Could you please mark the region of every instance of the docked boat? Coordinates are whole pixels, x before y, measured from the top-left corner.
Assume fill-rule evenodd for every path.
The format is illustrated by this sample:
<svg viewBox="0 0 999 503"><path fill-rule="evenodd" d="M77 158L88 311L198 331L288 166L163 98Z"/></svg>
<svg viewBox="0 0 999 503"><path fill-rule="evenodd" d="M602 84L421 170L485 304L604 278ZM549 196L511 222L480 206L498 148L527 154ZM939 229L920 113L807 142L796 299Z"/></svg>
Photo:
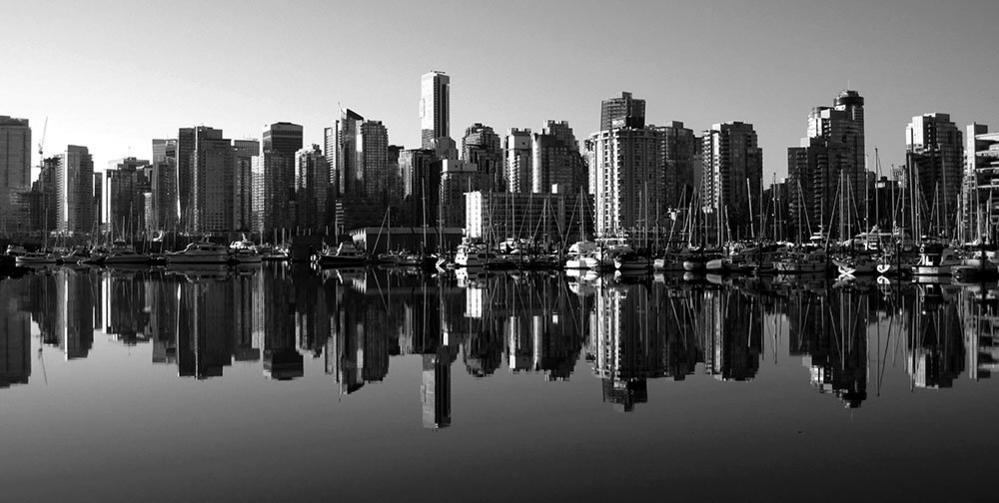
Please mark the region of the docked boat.
<svg viewBox="0 0 999 503"><path fill-rule="evenodd" d="M964 258L961 263L953 268L953 274L959 281L966 282L973 282L977 283L993 281L999 278L999 267L994 263L988 259L984 252L970 257Z"/></svg>
<svg viewBox="0 0 999 503"><path fill-rule="evenodd" d="M28 253L24 246L20 245L13 244L9 244L6 249L6 255L14 258L28 254Z"/></svg>
<svg viewBox="0 0 999 503"><path fill-rule="evenodd" d="M15 257L15 264L19 267L25 267L40 266L55 265L59 263L60 257L55 253L42 250L44 251L30 252Z"/></svg>
<svg viewBox="0 0 999 503"><path fill-rule="evenodd" d="M828 267L828 260L824 251L820 249L810 250L791 250L782 255L774 264L775 271L780 274L825 274Z"/></svg>
<svg viewBox="0 0 999 503"><path fill-rule="evenodd" d="M600 259L599 247L596 243L589 241L580 241L570 246L565 264L565 269L576 270L599 270L602 266Z"/></svg>
<svg viewBox="0 0 999 503"><path fill-rule="evenodd" d="M257 247L257 250L260 255L262 260L267 261L284 261L290 259L287 247L269 245L267 244L263 244Z"/></svg>
<svg viewBox="0 0 999 503"><path fill-rule="evenodd" d="M263 258L256 246L252 241L247 240L244 235L242 240L233 241L229 246L229 262L237 265L250 264L258 264L262 262Z"/></svg>
<svg viewBox="0 0 999 503"><path fill-rule="evenodd" d="M328 267L359 267L364 265L367 261L367 257L363 253L356 249L352 243L348 241L344 241L334 250L328 249L321 254L318 261L321 266Z"/></svg>
<svg viewBox="0 0 999 503"><path fill-rule="evenodd" d="M151 262L148 255L137 253L133 246L122 241L119 241L114 243L103 260L104 265L147 265Z"/></svg>
<svg viewBox="0 0 999 503"><path fill-rule="evenodd" d="M614 258L614 266L617 271L623 273L643 273L651 271L652 267L652 262L649 257L635 252L617 254Z"/></svg>
<svg viewBox="0 0 999 503"><path fill-rule="evenodd" d="M224 265L228 263L229 259L229 255L228 250L225 246L209 242L197 242L188 244L184 250L166 254L166 262L168 266L184 265L189 264L212 265Z"/></svg>
<svg viewBox="0 0 999 503"><path fill-rule="evenodd" d="M913 276L950 276L956 266L961 264L953 248L940 243L929 242L921 245L919 253L919 259L912 269Z"/></svg>
<svg viewBox="0 0 999 503"><path fill-rule="evenodd" d="M74 265L83 263L90 258L90 251L82 247L77 247L61 257L60 258L61 263Z"/></svg>
<svg viewBox="0 0 999 503"><path fill-rule="evenodd" d="M484 246L480 246L470 243L463 243L458 246L454 259L455 266L459 268L464 268L471 269L487 267L491 262L495 262L496 256L484 249Z"/></svg>
<svg viewBox="0 0 999 503"><path fill-rule="evenodd" d="M878 272L877 268L879 264L876 258L868 254L858 254L860 255L841 257L833 260L833 264L837 266L837 269L840 275L849 276L857 276L872 275Z"/></svg>

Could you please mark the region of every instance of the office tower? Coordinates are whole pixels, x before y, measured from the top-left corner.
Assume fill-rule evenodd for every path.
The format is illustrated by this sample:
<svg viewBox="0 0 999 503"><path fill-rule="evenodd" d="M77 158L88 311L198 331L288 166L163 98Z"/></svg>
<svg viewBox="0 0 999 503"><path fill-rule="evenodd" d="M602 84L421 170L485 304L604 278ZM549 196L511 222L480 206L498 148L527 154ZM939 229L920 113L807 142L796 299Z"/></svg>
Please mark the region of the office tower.
<svg viewBox="0 0 999 503"><path fill-rule="evenodd" d="M103 225L106 220L107 212L105 205L105 195L107 191L105 187L105 173L95 172L93 175L93 183L92 206L94 209L94 226L96 231L103 232L105 228Z"/></svg>
<svg viewBox="0 0 999 503"><path fill-rule="evenodd" d="M380 121L366 120L358 126L357 138L354 143L355 149L355 164L363 182L363 194L370 198L387 202L388 192L393 174L389 172L388 153L388 131Z"/></svg>
<svg viewBox="0 0 999 503"><path fill-rule="evenodd" d="M258 212L261 222L261 232L268 234L280 229L293 229L295 225L295 214L293 205L295 186L295 168L297 152L303 148L303 127L295 124L281 122L270 125L263 133L262 151L260 160L263 180L263 194L259 201L262 207Z"/></svg>
<svg viewBox="0 0 999 503"><path fill-rule="evenodd" d="M532 145L532 134L530 129L519 129L513 128L506 137L504 146L506 159L505 164L505 183L507 191L515 193L531 193L531 175L532 171L531 164L533 160Z"/></svg>
<svg viewBox="0 0 999 503"><path fill-rule="evenodd" d="M183 230L188 231L192 230L193 206L193 194L194 172L191 164L196 141L197 130L201 130L203 135L208 133L211 128L197 127L199 128L179 128L176 149L177 167L177 187L179 212L178 216L180 225ZM221 139L221 130L217 136Z"/></svg>
<svg viewBox="0 0 999 503"><path fill-rule="evenodd" d="M999 132L990 132L987 125L975 123L967 126L965 137L965 176L968 180L969 187L966 205L971 218L965 220L973 224L966 229L970 234L968 242L976 236L995 236L994 232L999 220L999 178L993 175L999 171Z"/></svg>
<svg viewBox="0 0 999 503"><path fill-rule="evenodd" d="M605 130L594 134L586 141L591 173L589 189L594 196L596 220L595 230L598 237L616 237L633 236L658 222L657 213L663 209L654 202L662 200L662 147L662 132L653 128L638 128L626 127Z"/></svg>
<svg viewBox="0 0 999 503"><path fill-rule="evenodd" d="M178 220L179 204L177 192L177 139L152 139L152 162L148 176L151 188L153 211L153 216L152 228L159 230L175 230Z"/></svg>
<svg viewBox="0 0 999 503"><path fill-rule="evenodd" d="M110 162L105 174L107 193L107 219L108 225L114 237L135 238L138 233L145 230L145 206L143 202L143 195L151 191L151 186L146 169L151 163L146 160L141 160L134 157L129 157Z"/></svg>
<svg viewBox="0 0 999 503"><path fill-rule="evenodd" d="M253 180L252 171L255 159L259 157L261 143L256 140L233 140L232 145L233 150L234 200L232 222L233 220L233 230L248 231L254 229L252 225L252 212Z"/></svg>
<svg viewBox="0 0 999 503"><path fill-rule="evenodd" d="M664 162L664 182L663 186L665 198L663 202L666 208L679 208L686 207L692 201L695 191L699 187L701 178L702 143L701 138L695 135L693 130L686 128L682 122L672 121L670 125L658 128L662 131Z"/></svg>
<svg viewBox="0 0 999 503"><path fill-rule="evenodd" d="M733 122L713 125L711 129L704 132L702 150L702 205L705 209L708 224L714 226L714 237L709 239L718 245L730 240L746 239L754 235L755 223L759 221L762 177L762 150L758 147L757 136L752 124Z"/></svg>
<svg viewBox="0 0 999 503"><path fill-rule="evenodd" d="M421 78L421 95L420 108L422 149L431 149L435 148L434 140L441 138L450 138L449 126L450 118L450 77L442 72L435 71L424 74Z"/></svg>
<svg viewBox="0 0 999 503"><path fill-rule="evenodd" d="M394 145L389 145L387 151L387 165L388 187L388 195L390 200L396 203L401 200L402 194L402 183L401 174L399 168L399 159L400 153L404 150L404 146Z"/></svg>
<svg viewBox="0 0 999 503"><path fill-rule="evenodd" d="M286 122L278 122L272 124L265 129L262 136L262 148L264 152L281 153L291 156L295 156L297 152L303 148L303 126Z"/></svg>
<svg viewBox="0 0 999 503"><path fill-rule="evenodd" d="M805 240L821 226L826 230L840 236L851 234L850 224L854 219L841 219L833 215L837 206L845 206L844 197L859 198L864 193L866 178L865 138L864 127L864 99L856 91L844 90L837 96L832 107L822 106L814 108L808 116L806 134L799 146L788 148L788 180L792 198L788 201L790 213L789 218L800 230L798 240ZM837 199L837 192L842 195Z"/></svg>
<svg viewBox="0 0 999 503"><path fill-rule="evenodd" d="M192 232L227 232L233 229L232 210L235 199L233 151L230 140L223 138L223 130L200 126L193 129L189 160L188 166L193 176L190 188L190 204L187 215L181 218L187 218L188 230ZM178 155L182 157L186 149L183 129L178 142Z"/></svg>
<svg viewBox="0 0 999 503"><path fill-rule="evenodd" d="M571 127L564 121L548 121L540 133L534 134L532 138L531 183L531 193L552 193L552 186L559 186L558 191L576 193L586 187L587 181L586 165Z"/></svg>
<svg viewBox="0 0 999 503"><path fill-rule="evenodd" d="M64 233L77 234L89 233L94 231L93 177L94 171L92 158L86 146L69 145L61 155L56 176L56 192L57 230Z"/></svg>
<svg viewBox="0 0 999 503"><path fill-rule="evenodd" d="M11 230L18 224L18 213L12 205L12 201L14 193L28 191L31 186L31 131L28 119L20 119L7 116L0 116L0 232Z"/></svg>
<svg viewBox="0 0 999 503"><path fill-rule="evenodd" d="M645 127L645 110L646 102L642 99L635 99L630 92L623 92L621 98L612 98L601 101L601 115L600 130L605 131L614 128L621 128L626 127L640 129Z"/></svg>
<svg viewBox="0 0 999 503"><path fill-rule="evenodd" d="M295 202L297 215L296 222L296 228L318 233L323 232L328 222L325 218L326 213L329 178L329 167L321 149L318 145L314 145L310 148L302 149L297 153L295 180L296 191Z"/></svg>
<svg viewBox="0 0 999 503"><path fill-rule="evenodd" d="M62 157L56 156L43 159L41 165L41 170L38 178L32 185L32 205L30 210L32 223L31 228L45 232L52 232L58 229L57 214L58 207L57 188L58 173Z"/></svg>
<svg viewBox="0 0 999 503"><path fill-rule="evenodd" d="M419 227L424 225L435 226L437 221L441 179L440 163L437 162L434 151L426 149L412 149L400 151L399 162L399 169L402 180L402 191L401 220L398 224Z"/></svg>
<svg viewBox="0 0 999 503"><path fill-rule="evenodd" d="M357 160L356 152L357 148L356 144L360 131L360 126L364 121L364 117L349 109L344 109L341 113L341 117L336 121L332 140L327 139L326 153L336 180L336 192L338 196L362 194L364 189L363 172L356 164Z"/></svg>
<svg viewBox="0 0 999 503"><path fill-rule="evenodd" d="M458 160L444 159L441 164L439 220L444 227L465 227L465 193L479 190L479 174L475 165Z"/></svg>
<svg viewBox="0 0 999 503"><path fill-rule="evenodd" d="M476 165L481 176L482 190L487 191L503 191L505 186L504 165L504 156L500 138L491 127L476 123L467 128L463 137L461 159L469 163Z"/></svg>
<svg viewBox="0 0 999 503"><path fill-rule="evenodd" d="M913 117L906 129L907 167L918 199L913 201L914 217L920 235L928 233L938 236L953 237L953 232L957 227L957 206L963 180L964 148L962 133L950 119L949 114L934 113Z"/></svg>

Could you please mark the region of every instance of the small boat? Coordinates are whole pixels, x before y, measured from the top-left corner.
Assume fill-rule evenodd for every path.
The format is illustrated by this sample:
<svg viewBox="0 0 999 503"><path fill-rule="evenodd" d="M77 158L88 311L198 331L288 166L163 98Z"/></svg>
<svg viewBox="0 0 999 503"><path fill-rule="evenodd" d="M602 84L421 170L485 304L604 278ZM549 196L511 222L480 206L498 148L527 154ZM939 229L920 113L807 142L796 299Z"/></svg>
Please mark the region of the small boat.
<svg viewBox="0 0 999 503"><path fill-rule="evenodd" d="M90 258L91 254L90 251L82 247L75 248L67 254L62 256L60 259L63 264L81 264Z"/></svg>
<svg viewBox="0 0 999 503"><path fill-rule="evenodd" d="M223 265L228 263L229 255L227 248L225 246L205 241L188 244L186 248L180 252L168 253L166 256L166 262L168 266L191 264L214 264Z"/></svg>
<svg viewBox="0 0 999 503"><path fill-rule="evenodd" d="M256 247L263 261L284 261L290 259L287 247L268 245L270 244L263 244Z"/></svg>
<svg viewBox="0 0 999 503"><path fill-rule="evenodd" d="M148 265L150 261L150 256L136 252L133 246L122 241L116 241L108 252L103 262L106 265Z"/></svg>
<svg viewBox="0 0 999 503"><path fill-rule="evenodd" d="M827 257L824 251L820 249L808 250L792 250L785 253L774 264L775 271L780 274L825 274L828 267L828 262Z"/></svg>
<svg viewBox="0 0 999 503"><path fill-rule="evenodd" d="M15 244L9 244L6 249L6 255L14 258L28 254L28 253L24 246Z"/></svg>
<svg viewBox="0 0 999 503"><path fill-rule="evenodd" d="M614 257L614 266L616 270L622 273L637 273L650 272L652 268L652 262L649 257L635 252L629 252L620 254Z"/></svg>
<svg viewBox="0 0 999 503"><path fill-rule="evenodd" d="M597 256L598 246L596 243L589 241L580 241L570 246L565 264L565 268L571 270L595 270L600 268L599 260Z"/></svg>
<svg viewBox="0 0 999 503"><path fill-rule="evenodd" d="M334 250L326 249L320 256L318 261L321 266L328 267L359 267L364 265L367 261L367 257L363 253L356 249L352 243L348 241L344 241Z"/></svg>
<svg viewBox="0 0 999 503"><path fill-rule="evenodd" d="M59 262L60 258L56 253L45 251L39 251L35 252L29 252L15 257L15 262L18 267L27 267L38 266L55 265Z"/></svg>
<svg viewBox="0 0 999 503"><path fill-rule="evenodd" d="M229 246L229 262L240 265L247 264L258 264L262 262L263 258L259 252L255 244L244 236L242 240L233 241Z"/></svg>
<svg viewBox="0 0 999 503"><path fill-rule="evenodd" d="M953 274L959 281L979 283L994 281L999 278L999 268L996 264L992 262L983 254L963 259L959 265L953 267Z"/></svg>
<svg viewBox="0 0 999 503"><path fill-rule="evenodd" d="M463 243L458 246L454 260L455 266L459 268L484 268L488 265L490 261L495 261L495 255L485 250L483 246L478 246L471 243Z"/></svg>
<svg viewBox="0 0 999 503"><path fill-rule="evenodd" d="M846 276L853 276L872 275L877 273L878 261L872 256L868 254L861 254L854 256L846 256L833 259L833 262L840 274Z"/></svg>

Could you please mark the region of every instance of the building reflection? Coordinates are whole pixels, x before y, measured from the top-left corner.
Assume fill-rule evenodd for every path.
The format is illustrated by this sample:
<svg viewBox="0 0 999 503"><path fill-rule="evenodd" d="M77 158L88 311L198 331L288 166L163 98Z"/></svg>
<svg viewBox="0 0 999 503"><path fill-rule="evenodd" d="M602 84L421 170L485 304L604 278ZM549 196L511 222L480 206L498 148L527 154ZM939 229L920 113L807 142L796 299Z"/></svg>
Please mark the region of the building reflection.
<svg viewBox="0 0 999 503"><path fill-rule="evenodd" d="M771 289L756 283L730 286L665 281L629 282L607 278L592 281L545 273L508 273L459 281L444 274L432 277L376 270L319 274L308 268L266 266L258 271L214 270L183 274L159 269L132 271L59 268L0 283L0 388L28 382L32 368L32 332L37 325L39 348L56 348L66 360L85 358L95 351L94 334L103 332L112 344L150 347L151 363L176 367L177 375L201 380L220 377L233 365L254 365L272 380L302 378L309 367L326 374L331 388L346 397L388 378L394 357L420 359L422 424L431 429L452 425L452 384L464 374L481 379L500 373L553 382L570 380L579 362L588 362L599 381L603 401L626 413L655 397L650 381L682 381L706 374L723 383L754 380L767 370L763 356L780 350L800 359L807 370L799 374L819 392L837 397L845 407L856 408L869 398L869 385L878 394L890 362L899 361L894 371L914 389L955 387L964 373L972 380L988 379L999 364L999 288L898 285L883 291L861 291L822 284Z"/></svg>

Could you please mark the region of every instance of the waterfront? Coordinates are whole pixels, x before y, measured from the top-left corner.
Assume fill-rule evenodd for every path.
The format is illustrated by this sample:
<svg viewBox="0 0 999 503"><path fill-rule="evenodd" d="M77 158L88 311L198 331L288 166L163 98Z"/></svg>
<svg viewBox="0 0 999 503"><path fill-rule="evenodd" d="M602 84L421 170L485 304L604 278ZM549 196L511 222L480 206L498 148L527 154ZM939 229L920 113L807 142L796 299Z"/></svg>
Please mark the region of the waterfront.
<svg viewBox="0 0 999 503"><path fill-rule="evenodd" d="M345 498L355 501L540 500L595 500L689 496L717 499L903 499L988 500L992 455L999 445L990 428L999 416L995 379L999 340L991 325L999 310L999 288L900 284L843 287L822 281L774 284L754 280L727 286L663 276L635 282L606 277L586 282L551 273L503 273L472 280L381 271L321 271L269 265L245 270L216 269L185 273L156 269L122 270L53 268L0 282L0 346L3 350L0 401L0 486L7 502L82 497L87 500L204 501Z"/></svg>

